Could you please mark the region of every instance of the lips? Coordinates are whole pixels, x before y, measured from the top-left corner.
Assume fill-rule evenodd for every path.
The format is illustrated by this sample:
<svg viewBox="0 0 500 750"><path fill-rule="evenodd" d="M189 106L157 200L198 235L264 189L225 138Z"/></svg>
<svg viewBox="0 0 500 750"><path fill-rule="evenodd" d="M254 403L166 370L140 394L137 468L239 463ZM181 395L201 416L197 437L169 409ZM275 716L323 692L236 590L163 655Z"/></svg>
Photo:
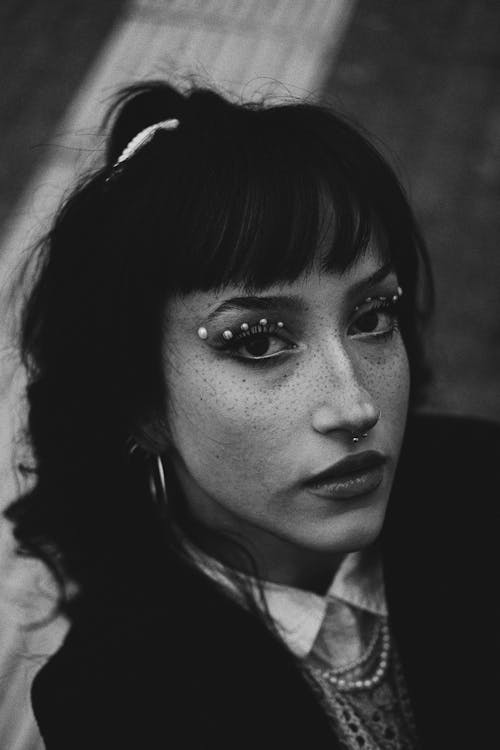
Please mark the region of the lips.
<svg viewBox="0 0 500 750"><path fill-rule="evenodd" d="M348 498L365 494L377 488L384 478L384 469L387 459L383 454L376 451L367 451L362 453L347 457L315 475L304 482L305 487L312 490L316 493L337 499Z"/></svg>

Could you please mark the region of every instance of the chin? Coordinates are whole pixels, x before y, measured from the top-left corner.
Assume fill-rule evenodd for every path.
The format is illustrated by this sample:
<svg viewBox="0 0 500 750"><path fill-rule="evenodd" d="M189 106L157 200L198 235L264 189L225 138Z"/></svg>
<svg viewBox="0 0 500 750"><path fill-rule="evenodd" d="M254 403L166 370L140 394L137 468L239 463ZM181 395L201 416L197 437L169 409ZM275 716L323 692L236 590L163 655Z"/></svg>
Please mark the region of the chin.
<svg viewBox="0 0 500 750"><path fill-rule="evenodd" d="M381 532L385 515L385 508L373 507L353 510L352 513L344 513L318 525L315 529L311 529L308 535L307 546L318 551L333 553L345 553L366 548L375 542Z"/></svg>

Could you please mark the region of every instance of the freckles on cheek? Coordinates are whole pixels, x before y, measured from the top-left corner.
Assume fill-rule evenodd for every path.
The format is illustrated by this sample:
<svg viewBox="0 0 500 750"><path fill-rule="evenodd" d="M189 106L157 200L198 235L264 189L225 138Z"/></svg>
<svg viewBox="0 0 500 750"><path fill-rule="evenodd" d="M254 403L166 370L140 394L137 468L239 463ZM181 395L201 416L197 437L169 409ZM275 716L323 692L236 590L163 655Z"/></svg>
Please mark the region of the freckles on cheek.
<svg viewBox="0 0 500 750"><path fill-rule="evenodd" d="M373 357L367 365L365 372L365 385L371 393L376 394L387 404L396 409L406 408L409 392L410 376L408 359L403 346L397 348L392 357L382 355Z"/></svg>
<svg viewBox="0 0 500 750"><path fill-rule="evenodd" d="M233 452L240 452L247 441L255 438L255 434L268 419L267 411L263 407L262 402L249 387L244 378L236 381L218 368L214 370L199 362L189 361L182 369L175 372L168 383L170 402L170 420L180 448L188 442L203 443L206 451L212 442L215 451L219 448L225 452L229 449Z"/></svg>

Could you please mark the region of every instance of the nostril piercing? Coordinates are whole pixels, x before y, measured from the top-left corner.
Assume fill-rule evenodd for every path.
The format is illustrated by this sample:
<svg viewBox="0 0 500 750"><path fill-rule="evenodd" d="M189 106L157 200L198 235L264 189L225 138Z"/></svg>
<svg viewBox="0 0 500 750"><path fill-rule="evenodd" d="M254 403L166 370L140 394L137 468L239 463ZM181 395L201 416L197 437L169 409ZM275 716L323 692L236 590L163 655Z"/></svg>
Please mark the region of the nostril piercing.
<svg viewBox="0 0 500 750"><path fill-rule="evenodd" d="M358 435L356 434L352 434L351 439L352 443L358 443L359 441L368 437L368 432L366 432Z"/></svg>

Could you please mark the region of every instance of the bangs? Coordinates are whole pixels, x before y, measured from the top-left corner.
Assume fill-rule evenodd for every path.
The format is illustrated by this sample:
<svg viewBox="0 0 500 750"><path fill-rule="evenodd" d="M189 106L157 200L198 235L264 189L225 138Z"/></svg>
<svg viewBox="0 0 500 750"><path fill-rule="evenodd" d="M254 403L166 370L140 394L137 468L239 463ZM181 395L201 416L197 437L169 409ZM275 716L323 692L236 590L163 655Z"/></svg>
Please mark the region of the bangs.
<svg viewBox="0 0 500 750"><path fill-rule="evenodd" d="M150 225L151 241L164 247L170 290L182 294L197 290L220 289L232 283L250 289L262 289L276 283L293 281L319 263L324 271L343 272L357 261L373 239L384 260L392 258L394 248L409 240L400 236L402 227L408 235L408 212L405 198L392 171L365 139L340 119L320 108L291 105L265 110L238 110L230 118L207 121L203 130L180 126L178 134L160 134L164 144L177 137L176 150L169 160L169 169L150 190L144 205L148 215L142 226ZM143 163L144 175L158 174L158 158L155 163L146 158Z"/></svg>
<svg viewBox="0 0 500 750"><path fill-rule="evenodd" d="M193 291L219 290L232 283L254 291L277 283L292 282L318 264L321 270L342 273L361 258L371 241L385 262L392 261L396 269L404 255L404 266L415 253L414 220L403 191L393 171L372 145L343 119L318 106L294 104L266 109L234 107L226 102L215 106L209 117L205 111L202 129L198 120L185 119L174 133L158 133L152 148L145 147L140 159L132 159L119 181L143 188L135 203L141 215L135 225L141 227L141 246L149 245L153 257L161 247L161 265L157 268L169 293L186 294Z"/></svg>
<svg viewBox="0 0 500 750"><path fill-rule="evenodd" d="M209 188L215 198L211 214L194 241L186 244L192 251L186 258L185 274L178 281L184 291L218 289L230 284L240 285L247 290L263 289L275 283L293 281L319 263L322 270L342 272L354 263L366 250L370 240L380 229L374 210L345 175L311 163L303 152L303 163L287 159L284 152L280 161L275 150L272 158L264 159L262 152L246 173L239 172L231 188L226 180Z"/></svg>

